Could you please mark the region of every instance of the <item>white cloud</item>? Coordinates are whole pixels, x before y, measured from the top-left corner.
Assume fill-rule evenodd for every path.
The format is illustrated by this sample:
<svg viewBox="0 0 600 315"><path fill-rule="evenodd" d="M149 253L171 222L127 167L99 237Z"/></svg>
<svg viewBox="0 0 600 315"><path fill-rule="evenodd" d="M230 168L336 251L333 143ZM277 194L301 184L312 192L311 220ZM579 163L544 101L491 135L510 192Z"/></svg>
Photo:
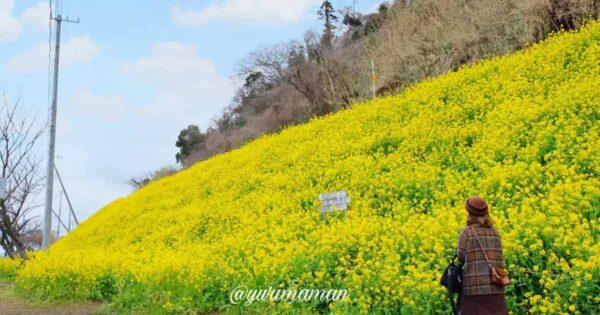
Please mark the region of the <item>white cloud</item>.
<svg viewBox="0 0 600 315"><path fill-rule="evenodd" d="M269 24L277 24L294 23L300 21L306 14L307 10L321 2L320 0L224 0L216 4L212 4L202 9L196 10L183 8L177 3L171 10L171 17L175 23L184 26L197 26L220 20L225 21L247 21L264 23Z"/></svg>
<svg viewBox="0 0 600 315"><path fill-rule="evenodd" d="M22 28L22 24L20 20L12 15L12 11L14 7L14 0L0 0L0 42L12 40L16 39L20 35Z"/></svg>
<svg viewBox="0 0 600 315"><path fill-rule="evenodd" d="M61 47L61 56L63 56L65 61L65 65L76 63L88 63L93 59L99 54L101 49L87 36L80 37L74 37L69 40L64 46L64 51Z"/></svg>
<svg viewBox="0 0 600 315"><path fill-rule="evenodd" d="M49 7L47 2L40 2L32 6L25 9L21 16L14 16L13 13L15 2L14 0L0 0L0 42L15 40L20 36L24 28L31 27L39 30L44 29L43 27L48 25L49 13Z"/></svg>
<svg viewBox="0 0 600 315"><path fill-rule="evenodd" d="M47 2L40 2L27 8L21 15L21 20L25 25L29 25L33 27L37 30L47 30L49 23L49 6Z"/></svg>
<svg viewBox="0 0 600 315"><path fill-rule="evenodd" d="M99 54L101 49L86 35L81 37L73 37L61 46L60 58L61 66L67 67L73 64L80 63L88 63ZM20 55L11 58L6 62L5 67L10 71L17 73L26 74L33 73L48 69L48 43L41 43L30 50Z"/></svg>
<svg viewBox="0 0 600 315"><path fill-rule="evenodd" d="M124 98L119 95L96 95L92 94L89 88L82 87L76 90L71 100L71 105L76 110L77 114L90 117L97 119L102 119L113 122L121 119L126 109L126 104Z"/></svg>
<svg viewBox="0 0 600 315"><path fill-rule="evenodd" d="M199 57L195 47L175 42L164 42L155 45L152 49L149 57L141 58L134 62L122 65L122 71L130 77L151 84L155 89L158 97L156 102L136 109L136 113L161 119L169 119L179 125L201 121L207 124L211 117L218 113L230 100L233 94L234 87L230 80L220 76L214 64L208 60Z"/></svg>

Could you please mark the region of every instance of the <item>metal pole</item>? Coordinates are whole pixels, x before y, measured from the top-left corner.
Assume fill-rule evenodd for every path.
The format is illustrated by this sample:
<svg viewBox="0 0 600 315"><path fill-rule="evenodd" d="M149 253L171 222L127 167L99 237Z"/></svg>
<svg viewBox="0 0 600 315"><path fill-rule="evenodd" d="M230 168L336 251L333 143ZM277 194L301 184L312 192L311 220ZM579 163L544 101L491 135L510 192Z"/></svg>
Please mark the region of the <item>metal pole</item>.
<svg viewBox="0 0 600 315"><path fill-rule="evenodd" d="M71 230L71 220L72 222L71 216L71 212L69 212L68 215L68 223L67 232L68 234Z"/></svg>
<svg viewBox="0 0 600 315"><path fill-rule="evenodd" d="M60 218L57 213L53 210L52 212L55 217L57 218L59 223L66 229L67 228L67 224L66 226L65 224Z"/></svg>
<svg viewBox="0 0 600 315"><path fill-rule="evenodd" d="M48 158L46 182L46 193L44 219L44 229L43 234L42 249L46 249L49 247L51 240L52 214L53 189L54 171L55 144L56 128L57 99L58 85L59 58L61 26L62 18L60 14L55 19L57 27L56 38L56 43L54 61L54 76L53 97L50 116L49 135L49 141Z"/></svg>
<svg viewBox="0 0 600 315"><path fill-rule="evenodd" d="M56 173L58 179L66 198L66 200L70 209L70 214L72 214L76 225L79 225L79 222L76 216L74 211L68 194L65 188L64 184L56 166L54 166Z"/></svg>
<svg viewBox="0 0 600 315"><path fill-rule="evenodd" d="M376 79L375 68L374 60L372 58L371 61L371 70L372 88L372 95L374 99L376 96L376 90L375 83Z"/></svg>
<svg viewBox="0 0 600 315"><path fill-rule="evenodd" d="M62 206L63 192L61 191L60 195L59 204L58 218L59 222L61 220L62 210ZM57 229L56 238L58 239L60 235L60 222L58 223L57 224Z"/></svg>

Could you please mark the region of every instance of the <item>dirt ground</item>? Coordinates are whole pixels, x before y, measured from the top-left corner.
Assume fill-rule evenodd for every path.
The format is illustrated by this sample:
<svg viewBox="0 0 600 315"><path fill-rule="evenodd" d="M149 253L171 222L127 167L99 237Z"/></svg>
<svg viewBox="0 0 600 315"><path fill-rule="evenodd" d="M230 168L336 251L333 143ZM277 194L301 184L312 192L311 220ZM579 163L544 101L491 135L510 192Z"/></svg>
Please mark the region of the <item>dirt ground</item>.
<svg viewBox="0 0 600 315"><path fill-rule="evenodd" d="M0 282L0 315L30 315L45 314L52 315L76 315L99 314L108 314L105 310L104 304L99 303L79 304L59 305L37 304L30 303L17 296L14 291L14 286L12 283Z"/></svg>

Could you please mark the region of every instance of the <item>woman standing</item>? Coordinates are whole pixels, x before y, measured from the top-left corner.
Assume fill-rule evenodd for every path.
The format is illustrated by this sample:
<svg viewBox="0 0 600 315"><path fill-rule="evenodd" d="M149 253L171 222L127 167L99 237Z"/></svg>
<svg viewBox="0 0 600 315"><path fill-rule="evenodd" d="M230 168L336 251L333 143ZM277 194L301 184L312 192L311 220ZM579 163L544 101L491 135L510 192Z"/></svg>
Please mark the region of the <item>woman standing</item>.
<svg viewBox="0 0 600 315"><path fill-rule="evenodd" d="M502 248L500 236L494 227L488 211L488 206L484 200L477 196L473 196L466 201L466 209L468 213L467 225L461 232L459 236L457 254L460 261L464 263L463 272L461 311L462 315L508 314L504 292L504 287L493 283L491 279L491 270L490 265L503 268L504 264Z"/></svg>

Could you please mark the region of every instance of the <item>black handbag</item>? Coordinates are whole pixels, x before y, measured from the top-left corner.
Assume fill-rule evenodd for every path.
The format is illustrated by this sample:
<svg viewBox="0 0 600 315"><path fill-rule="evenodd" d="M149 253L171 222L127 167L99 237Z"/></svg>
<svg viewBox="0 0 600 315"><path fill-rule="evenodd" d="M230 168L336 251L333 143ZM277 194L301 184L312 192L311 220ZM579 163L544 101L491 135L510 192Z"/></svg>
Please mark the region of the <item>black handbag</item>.
<svg viewBox="0 0 600 315"><path fill-rule="evenodd" d="M453 314L459 314L461 296L462 292L462 268L463 264L456 265L457 255L455 254L451 260L450 264L446 267L440 281L440 284L448 289L449 298L453 312ZM457 301L453 300L456 293L458 296Z"/></svg>

